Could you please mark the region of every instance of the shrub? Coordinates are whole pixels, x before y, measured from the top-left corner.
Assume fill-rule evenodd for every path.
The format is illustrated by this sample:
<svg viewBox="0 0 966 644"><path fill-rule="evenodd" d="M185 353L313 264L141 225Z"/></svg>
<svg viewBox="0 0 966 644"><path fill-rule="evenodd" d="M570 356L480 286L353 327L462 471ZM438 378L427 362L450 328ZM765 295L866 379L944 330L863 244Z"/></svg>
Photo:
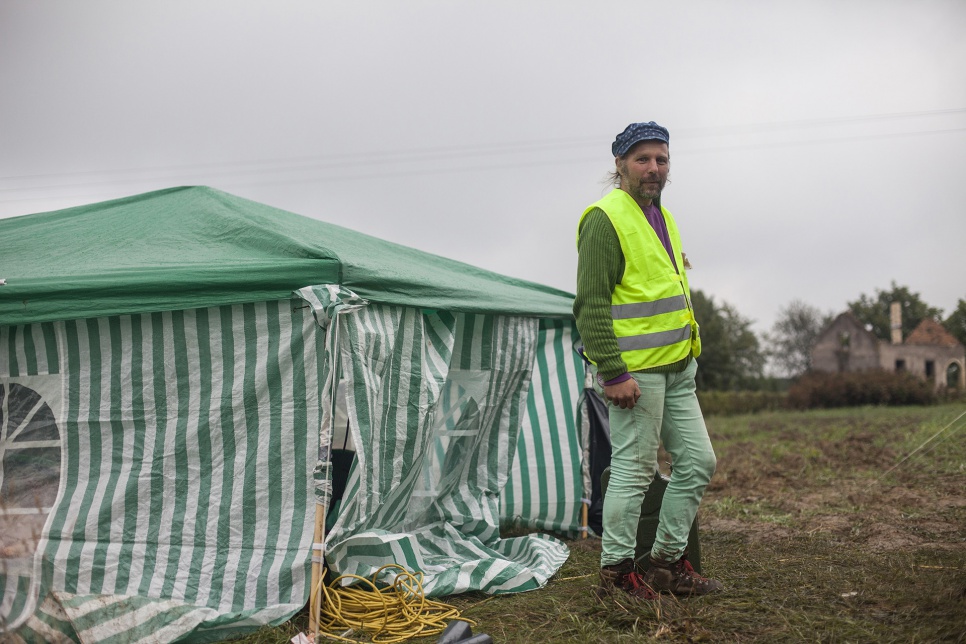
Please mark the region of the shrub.
<svg viewBox="0 0 966 644"><path fill-rule="evenodd" d="M778 410L785 407L785 394L777 391L699 391L697 395L704 415L733 415Z"/></svg>
<svg viewBox="0 0 966 644"><path fill-rule="evenodd" d="M925 405L937 402L936 392L930 383L905 372L889 372L882 370L870 370L858 372L832 373L808 373L788 389L787 404L792 409L827 408L870 405Z"/></svg>

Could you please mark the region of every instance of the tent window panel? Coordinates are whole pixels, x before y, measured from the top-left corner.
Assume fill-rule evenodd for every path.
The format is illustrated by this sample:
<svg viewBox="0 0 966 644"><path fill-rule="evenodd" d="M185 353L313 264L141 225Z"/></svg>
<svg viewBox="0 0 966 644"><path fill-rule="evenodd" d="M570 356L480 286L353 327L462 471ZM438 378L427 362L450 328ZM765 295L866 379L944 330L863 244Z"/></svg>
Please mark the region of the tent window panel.
<svg viewBox="0 0 966 644"><path fill-rule="evenodd" d="M0 384L0 455L3 465L0 475L0 508L5 512L15 510L21 512L49 508L55 500L59 481L61 453L59 433L52 410L39 393L29 387L15 383Z"/></svg>
<svg viewBox="0 0 966 644"><path fill-rule="evenodd" d="M46 447L20 449L8 449L5 454L3 478L0 488L0 496L6 509L17 508L23 510L34 510L41 512L51 507L56 499L60 468L60 447Z"/></svg>
<svg viewBox="0 0 966 644"><path fill-rule="evenodd" d="M50 405L38 391L19 383L0 380L0 565L11 578L29 579L33 572L34 555L49 512L56 500L60 480L61 448L56 419ZM43 391L50 389L57 390L56 382L37 383L38 388ZM0 609L0 622L17 617Z"/></svg>
<svg viewBox="0 0 966 644"><path fill-rule="evenodd" d="M39 442L46 443L54 443L59 446L59 433L52 412L47 404L41 402L35 409L36 413L31 414L32 409L23 414L19 414L19 418L11 412L11 423L15 426L23 427L21 431L12 439L12 444L19 445Z"/></svg>

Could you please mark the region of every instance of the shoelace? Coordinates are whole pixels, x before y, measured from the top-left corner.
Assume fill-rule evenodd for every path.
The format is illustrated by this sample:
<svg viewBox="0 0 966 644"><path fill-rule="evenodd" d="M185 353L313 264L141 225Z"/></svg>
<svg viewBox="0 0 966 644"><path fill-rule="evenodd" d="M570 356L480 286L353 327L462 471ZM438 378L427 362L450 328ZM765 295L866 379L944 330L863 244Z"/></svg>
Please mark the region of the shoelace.
<svg viewBox="0 0 966 644"><path fill-rule="evenodd" d="M647 599L656 599L658 596L643 580L642 576L636 572L631 572L626 574L621 581L621 585L625 591L636 595L640 595Z"/></svg>
<svg viewBox="0 0 966 644"><path fill-rule="evenodd" d="M698 583L706 584L709 580L695 571L691 563L686 559L682 558L678 564L684 569L684 574L691 577Z"/></svg>

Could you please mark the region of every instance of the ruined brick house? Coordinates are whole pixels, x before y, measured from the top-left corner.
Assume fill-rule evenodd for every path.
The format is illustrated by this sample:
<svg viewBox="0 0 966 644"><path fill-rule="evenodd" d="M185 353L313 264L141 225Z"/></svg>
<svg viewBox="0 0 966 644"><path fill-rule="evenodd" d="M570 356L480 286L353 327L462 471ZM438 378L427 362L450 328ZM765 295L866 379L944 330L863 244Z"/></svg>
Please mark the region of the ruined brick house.
<svg viewBox="0 0 966 644"><path fill-rule="evenodd" d="M813 371L828 372L860 371L871 369L883 369L889 371L906 371L934 383L937 389L966 387L966 348L939 323L931 318L925 319L903 340L901 329L901 309L894 303L891 312L892 342L880 340L849 311L839 314L819 336L811 352L811 367Z"/></svg>

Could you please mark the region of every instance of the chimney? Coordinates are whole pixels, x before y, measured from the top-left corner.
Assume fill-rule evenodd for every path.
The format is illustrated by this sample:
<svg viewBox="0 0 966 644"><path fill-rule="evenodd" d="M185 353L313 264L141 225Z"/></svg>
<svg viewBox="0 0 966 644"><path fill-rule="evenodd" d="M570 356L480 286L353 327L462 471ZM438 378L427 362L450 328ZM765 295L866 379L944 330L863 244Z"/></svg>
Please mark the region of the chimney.
<svg viewBox="0 0 966 644"><path fill-rule="evenodd" d="M901 302L892 302L890 306L891 340L892 345L897 345L902 343L902 321Z"/></svg>

